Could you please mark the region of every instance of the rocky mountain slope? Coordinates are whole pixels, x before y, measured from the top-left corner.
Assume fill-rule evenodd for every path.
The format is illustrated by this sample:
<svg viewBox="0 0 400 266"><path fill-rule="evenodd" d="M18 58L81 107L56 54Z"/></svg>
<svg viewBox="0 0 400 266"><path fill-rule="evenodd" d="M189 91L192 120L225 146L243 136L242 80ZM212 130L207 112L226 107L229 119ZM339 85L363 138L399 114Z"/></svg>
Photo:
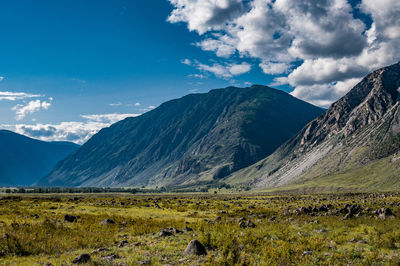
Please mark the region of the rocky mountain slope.
<svg viewBox="0 0 400 266"><path fill-rule="evenodd" d="M296 135L276 150L273 154L251 166L236 173L227 179L230 183L248 182L252 187L263 188L283 186L299 189L305 187L314 188L320 187L325 190L339 190L343 188L363 189L378 188L391 189L395 185L400 188L400 159L398 161L400 146L400 62L378 70L368 75L345 96L333 104L326 113L312 121Z"/></svg>
<svg viewBox="0 0 400 266"><path fill-rule="evenodd" d="M49 173L59 160L63 159L72 152L79 148L79 145L68 142L46 142L34 139L6 130L0 130L0 186L13 186L17 185L22 186L26 186L31 185L40 178Z"/></svg>
<svg viewBox="0 0 400 266"><path fill-rule="evenodd" d="M59 163L49 175L38 182L38 185L67 186L164 186L192 184L201 181L205 182L219 180L236 171L248 166L269 155L279 146L295 134L307 123L322 113L323 110L293 97L285 92L262 86L253 86L249 88L239 88L231 87L213 90L204 94L191 94L181 98L164 103L157 108L138 117L128 118L100 131L78 150Z"/></svg>

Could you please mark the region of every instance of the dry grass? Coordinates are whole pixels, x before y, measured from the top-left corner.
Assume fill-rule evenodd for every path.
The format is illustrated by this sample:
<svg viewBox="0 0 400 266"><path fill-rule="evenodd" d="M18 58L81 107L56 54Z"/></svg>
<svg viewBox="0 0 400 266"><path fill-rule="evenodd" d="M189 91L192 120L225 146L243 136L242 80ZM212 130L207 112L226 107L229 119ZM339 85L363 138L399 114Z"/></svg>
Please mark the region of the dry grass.
<svg viewBox="0 0 400 266"><path fill-rule="evenodd" d="M158 265L167 264L204 265L274 265L301 264L305 265L360 264L400 264L399 250L400 246L399 208L400 200L399 194L342 194L299 196L239 195L212 195L206 194L182 195L94 195L37 195L3 196L0 201L0 263L4 265L26 265L50 263L54 265L69 264L78 254L91 253L91 265L117 265L122 262L132 265L149 260L151 264ZM191 239L197 239L207 247L208 256L183 256L183 250ZM344 215L337 211L346 204L360 204L363 210L362 215L351 219L343 220ZM303 206L320 206L324 204L333 204L332 211L297 215L292 211ZM168 226L181 230L186 226L194 230L166 237L158 237L157 233ZM370 211L382 207L389 207L397 216L380 219ZM252 221L257 227L251 228L244 228L239 225L239 218ZM64 214L79 216L76 222L71 223L64 221ZM103 225L99 223L105 219L113 219L115 224ZM104 257L112 254L117 255L116 259L108 262ZM120 247L119 243L124 240L128 241L126 245ZM108 250L97 251L100 247Z"/></svg>

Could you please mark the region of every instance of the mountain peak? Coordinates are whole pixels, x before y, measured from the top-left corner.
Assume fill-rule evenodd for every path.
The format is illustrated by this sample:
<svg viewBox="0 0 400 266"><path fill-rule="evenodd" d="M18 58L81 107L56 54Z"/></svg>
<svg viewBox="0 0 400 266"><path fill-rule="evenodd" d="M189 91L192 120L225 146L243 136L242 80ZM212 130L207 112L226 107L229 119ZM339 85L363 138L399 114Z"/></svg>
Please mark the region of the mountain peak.
<svg viewBox="0 0 400 266"><path fill-rule="evenodd" d="M264 86L253 86L248 88L230 87L212 90L208 93L192 94L162 104L155 109L141 116L121 121L95 135L75 153L59 163L52 173L38 184L48 185L89 186L93 185L112 186L159 186L182 185L199 181L214 182L241 168L246 167L272 153L278 146L291 137L308 122L323 112L323 110L293 97L287 93Z"/></svg>
<svg viewBox="0 0 400 266"><path fill-rule="evenodd" d="M289 184L300 187L315 186L321 182L326 186L336 186L345 187L352 183L355 187L367 184L361 184L366 180L377 187L382 187L399 181L392 178L398 178L399 163L394 163L390 156L395 156L400 150L400 62L390 66L379 69L367 75L343 97L333 104L325 113L308 124L295 136L277 149L274 153L252 166L233 174L229 179L234 181L244 178L252 181L254 186L261 187L271 187ZM390 162L381 167L376 167L377 162Z"/></svg>
<svg viewBox="0 0 400 266"><path fill-rule="evenodd" d="M312 122L305 128L303 136L301 140L302 150L309 150L331 136L341 133L346 137L356 131L357 129L376 121L386 114L399 100L400 93L399 89L400 83L400 62L393 65L376 70L368 75L343 97L336 102L332 104L325 114Z"/></svg>

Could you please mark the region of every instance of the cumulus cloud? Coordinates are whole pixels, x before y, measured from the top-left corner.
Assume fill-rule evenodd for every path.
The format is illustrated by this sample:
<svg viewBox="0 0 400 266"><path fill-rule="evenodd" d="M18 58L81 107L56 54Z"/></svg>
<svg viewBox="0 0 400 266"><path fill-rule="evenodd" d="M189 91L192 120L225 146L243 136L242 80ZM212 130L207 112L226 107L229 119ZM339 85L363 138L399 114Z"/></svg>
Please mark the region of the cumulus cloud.
<svg viewBox="0 0 400 266"><path fill-rule="evenodd" d="M123 104L121 102L118 102L114 103L110 103L109 106L116 107L116 106L120 106Z"/></svg>
<svg viewBox="0 0 400 266"><path fill-rule="evenodd" d="M133 114L127 113L129 114L109 113L111 114L95 114L85 115L81 115L81 117L86 119L90 121L100 122L105 123L111 123L111 124L124 119L128 117L135 117L141 115L139 114Z"/></svg>
<svg viewBox="0 0 400 266"><path fill-rule="evenodd" d="M236 49L234 45L229 43L229 38L225 38L227 39L224 41L209 38L197 43L196 45L200 47L204 50L207 51L211 51L215 52L217 56L222 57L228 57L235 53ZM223 39L224 36L219 37Z"/></svg>
<svg viewBox="0 0 400 266"><path fill-rule="evenodd" d="M191 74L187 76L191 78L206 79L207 77L207 76L202 74Z"/></svg>
<svg viewBox="0 0 400 266"><path fill-rule="evenodd" d="M51 103L46 101L36 100L32 100L34 101L30 101L26 104L18 104L14 106L11 110L15 111L16 115L16 120L20 120L24 118L26 116L35 112L37 112L41 110L47 110L51 105Z"/></svg>
<svg viewBox="0 0 400 266"><path fill-rule="evenodd" d="M223 65L216 63L215 63L211 65L204 64L197 61L194 61L189 64L193 66L199 70L204 72L208 72L213 74L217 77L228 79L234 76L243 74L249 72L251 69L251 65L245 62L244 62L240 64L229 64ZM202 78L205 76L203 76L198 75L194 77Z"/></svg>
<svg viewBox="0 0 400 266"><path fill-rule="evenodd" d="M242 57L259 59L259 66L265 74L273 75L286 74L287 80L280 79L275 82L286 82L295 89L292 94L303 99L326 106L327 102L332 102L348 91L353 83L372 70L399 61L400 57L398 50L400 46L400 0L361 0L358 6L353 6L346 0L306 0L302 1L282 0L251 0L247 1L209 0L169 0L174 8L168 20L172 23L181 22L186 23L190 31L196 31L204 38L196 44L205 51L213 51L218 57L227 58L238 53ZM221 63L212 65L199 65L197 67L221 77L228 78L232 75ZM364 16L372 18L372 25L361 20L355 15L355 9ZM217 19L215 14L222 14Z"/></svg>
<svg viewBox="0 0 400 266"><path fill-rule="evenodd" d="M41 97L41 95L35 94L31 94L23 92L14 92L4 91L0 91L0 101L6 100L9 101L14 101L21 100L29 98L34 98Z"/></svg>
<svg viewBox="0 0 400 266"><path fill-rule="evenodd" d="M230 21L241 14L243 6L240 0L170 0L170 3L175 7L168 19L168 21L173 23L180 22L186 22L190 31L197 31L200 35L210 30L222 30L224 23Z"/></svg>
<svg viewBox="0 0 400 266"><path fill-rule="evenodd" d="M46 141L70 141L78 144L82 144L101 129L107 127L116 122L127 117L134 117L140 114L101 114L99 115L83 115L81 116L87 120L82 122L75 121L50 124L44 124L40 123L29 125L30 124L1 125L1 127L14 131L21 134Z"/></svg>
<svg viewBox="0 0 400 266"><path fill-rule="evenodd" d="M289 68L290 68L290 64L285 63L267 62L263 62L259 64L260 67L265 74L279 74L288 72Z"/></svg>

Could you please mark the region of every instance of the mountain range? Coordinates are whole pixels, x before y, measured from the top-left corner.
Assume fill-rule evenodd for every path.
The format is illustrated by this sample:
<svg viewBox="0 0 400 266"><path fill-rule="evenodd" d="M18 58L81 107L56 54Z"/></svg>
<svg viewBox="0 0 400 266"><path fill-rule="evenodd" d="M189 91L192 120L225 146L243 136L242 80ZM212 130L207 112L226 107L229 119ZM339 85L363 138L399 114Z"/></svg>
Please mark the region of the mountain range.
<svg viewBox="0 0 400 266"><path fill-rule="evenodd" d="M80 145L68 142L46 142L34 139L6 130L0 130L0 186L24 186L31 185L51 171L58 161L64 158L72 152L78 149Z"/></svg>
<svg viewBox="0 0 400 266"><path fill-rule="evenodd" d="M171 100L140 116L127 118L101 130L81 147L66 143L44 143L4 131L0 131L0 146L13 152L3 154L2 163L12 169L18 168L16 158L23 158L18 180L8 176L7 167L0 168L3 184L18 184L36 181L32 177L45 176L34 184L40 186L180 187L198 187L203 184L224 184L255 189L309 191L376 190L400 189L400 63L379 69L369 74L344 96L325 110L300 100L282 91L259 85L246 88L227 87L200 94L190 94L179 99ZM58 156L28 156L44 148L32 148L33 143L53 148L48 154L54 154L57 149ZM31 158L49 158L45 168ZM11 137L24 141L17 144L6 139ZM58 162L50 173L51 165L68 154L66 158Z"/></svg>
<svg viewBox="0 0 400 266"><path fill-rule="evenodd" d="M43 186L142 186L151 187L162 186L195 185L201 182L213 182L221 180L238 170L251 165L267 156L301 129L307 123L324 112L324 110L296 98L282 91L263 86L256 85L248 88L229 87L222 89L216 89L204 94L191 94L165 103L153 110L137 117L128 118L100 131L75 152L57 164L52 172L36 184Z"/></svg>
<svg viewBox="0 0 400 266"><path fill-rule="evenodd" d="M271 155L251 166L235 173L228 178L228 182L235 184L246 183L254 188L284 187L281 189L312 191L370 190L391 190L400 189L400 61L399 63L377 70L367 76L343 97L333 104L325 113L308 124L297 134L281 146Z"/></svg>

